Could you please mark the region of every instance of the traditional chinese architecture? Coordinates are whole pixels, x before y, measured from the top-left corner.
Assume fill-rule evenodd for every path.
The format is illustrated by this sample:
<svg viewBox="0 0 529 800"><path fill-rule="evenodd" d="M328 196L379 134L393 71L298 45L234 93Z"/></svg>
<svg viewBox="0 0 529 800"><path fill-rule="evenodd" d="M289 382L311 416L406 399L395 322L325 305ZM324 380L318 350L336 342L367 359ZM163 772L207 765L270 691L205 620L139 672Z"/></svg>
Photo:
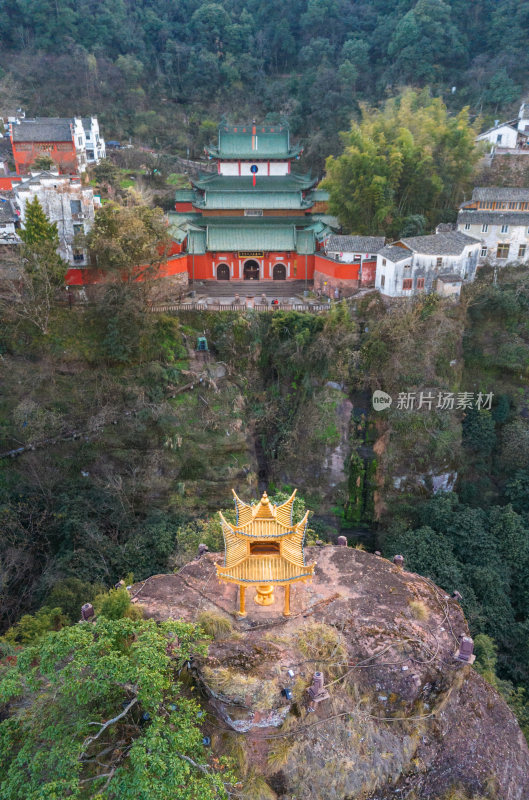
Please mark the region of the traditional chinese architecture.
<svg viewBox="0 0 529 800"><path fill-rule="evenodd" d="M459 296L463 282L470 282L474 280L481 245L479 239L454 230L428 235L403 238L384 247L377 253L376 281L375 285L382 295L391 298L407 298L420 294L427 294L434 291L444 296Z"/></svg>
<svg viewBox="0 0 529 800"><path fill-rule="evenodd" d="M475 187L471 199L460 206L457 222L458 231L481 240L480 263L488 263L500 266L508 264L527 263L529 259L529 188L488 186L490 187Z"/></svg>
<svg viewBox="0 0 529 800"><path fill-rule="evenodd" d="M216 565L218 579L239 585L239 615L245 617L245 590L248 585L256 588L255 603L266 606L274 602L274 586L285 586L284 616L290 615L290 586L292 582L306 581L312 578L316 564L305 565L303 547L309 511L300 522L293 524L293 504L296 492L282 505L273 505L265 493L255 506L243 503L233 491L237 515L235 524L229 523L220 512L225 545L224 565Z"/></svg>
<svg viewBox="0 0 529 800"><path fill-rule="evenodd" d="M235 125L220 123L216 145L206 148L207 157L217 166L214 172L202 173L192 181L192 188L176 192L175 213L170 215L171 232L187 257L187 269L190 281L203 280L226 281L233 280L272 281L313 280L315 255L334 228L325 212L327 194L316 188L317 180L309 174L298 174L292 170L292 162L298 160L303 148L291 143L287 124L271 125L254 123Z"/></svg>
<svg viewBox="0 0 529 800"><path fill-rule="evenodd" d="M529 153L529 102L523 102L520 107L517 119L512 119L504 122L496 121L494 126L486 130L477 136L476 142L487 142L491 144L491 153L511 153L515 152L524 153Z"/></svg>
<svg viewBox="0 0 529 800"><path fill-rule="evenodd" d="M13 196L20 210L20 220L23 228L25 224L27 204L37 198L49 221L56 224L59 238L59 255L73 267L87 265L87 252L76 244L76 236L88 233L94 223L96 203L92 186L81 183L80 176L60 175L58 170L35 173L14 185ZM68 273L65 280L70 283L70 277Z"/></svg>
<svg viewBox="0 0 529 800"><path fill-rule="evenodd" d="M99 163L100 159L105 157L105 142L100 136L97 118L74 118L15 118L9 123L10 137L13 157L17 174L22 175L29 174L36 159L43 155L49 156L61 174L77 174L86 170L88 163Z"/></svg>
<svg viewBox="0 0 529 800"><path fill-rule="evenodd" d="M324 251L325 259L319 257L315 265L314 280L314 286L317 291L332 297L336 296L337 289L340 297L351 295L361 287L374 286L376 273L377 253L384 247L385 237L340 235L333 234L328 237L324 244Z"/></svg>

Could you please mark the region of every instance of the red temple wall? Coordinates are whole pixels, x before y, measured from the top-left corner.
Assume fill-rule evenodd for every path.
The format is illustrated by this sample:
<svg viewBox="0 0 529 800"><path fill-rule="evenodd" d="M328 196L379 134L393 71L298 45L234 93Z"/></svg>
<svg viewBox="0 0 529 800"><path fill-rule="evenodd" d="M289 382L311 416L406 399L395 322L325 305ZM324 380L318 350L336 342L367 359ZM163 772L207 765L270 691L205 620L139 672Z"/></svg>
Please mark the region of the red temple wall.
<svg viewBox="0 0 529 800"><path fill-rule="evenodd" d="M210 253L203 255L196 255L188 254L188 270L190 280L216 280L218 264L227 264L230 268L231 280L243 280L243 271L244 263L251 258L260 264L260 279L265 280L272 280L272 271L275 264L284 264L287 269L287 280L312 280L314 269L314 255L301 255L294 252L284 252L278 253L267 253L262 257L256 257L248 256L240 258L238 252Z"/></svg>
<svg viewBox="0 0 529 800"><path fill-rule="evenodd" d="M13 184L21 182L22 178L20 177L14 177L0 176L0 190L9 191L13 188Z"/></svg>
<svg viewBox="0 0 529 800"><path fill-rule="evenodd" d="M317 252L315 256L314 281L314 288L319 291L328 296L333 296L337 288L341 296L347 296L353 293L358 288L360 281L360 264L356 263L346 264L329 259Z"/></svg>
<svg viewBox="0 0 529 800"><path fill-rule="evenodd" d="M67 286L78 286L100 284L112 281L115 277L115 273L108 273L89 267L84 268L69 268L64 279ZM155 279L169 277L187 272L187 254L170 257L158 270ZM144 277L141 273L136 280L143 282ZM145 267L140 267L139 272Z"/></svg>
<svg viewBox="0 0 529 800"><path fill-rule="evenodd" d="M58 167L61 173L75 174L78 170L77 160L75 146L73 142L60 142L34 143L12 142L13 155L17 174L26 174L30 172L31 166L39 155L48 155Z"/></svg>

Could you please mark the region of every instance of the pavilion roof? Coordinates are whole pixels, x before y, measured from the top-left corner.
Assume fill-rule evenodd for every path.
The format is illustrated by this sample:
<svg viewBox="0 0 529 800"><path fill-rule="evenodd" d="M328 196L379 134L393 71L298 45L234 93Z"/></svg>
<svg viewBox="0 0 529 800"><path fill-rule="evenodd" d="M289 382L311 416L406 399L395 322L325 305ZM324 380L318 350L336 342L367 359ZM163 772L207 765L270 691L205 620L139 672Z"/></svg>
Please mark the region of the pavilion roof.
<svg viewBox="0 0 529 800"><path fill-rule="evenodd" d="M207 173L201 173L197 179L191 181L196 187L207 191L240 192L252 191L256 194L260 191L283 193L312 188L317 182L317 178L313 178L309 173L304 174L292 173L280 176L256 175L256 184L254 188L252 176L230 176Z"/></svg>
<svg viewBox="0 0 529 800"><path fill-rule="evenodd" d="M245 209L299 210L312 207L313 203L311 198L304 199L300 190L289 192L261 191L229 192L208 190L203 198L197 198L191 202L198 208L234 210Z"/></svg>
<svg viewBox="0 0 529 800"><path fill-rule="evenodd" d="M73 138L72 125L72 120L69 118L37 118L21 120L19 124L12 124L12 137L14 142L72 142Z"/></svg>
<svg viewBox="0 0 529 800"><path fill-rule="evenodd" d="M281 583L301 580L313 574L314 566L305 564L303 547L309 511L299 523L293 523L292 516L293 504L296 491L282 505L273 505L265 492L258 504L252 505L243 502L233 491L237 514L236 524L232 524L220 513L221 524L225 543L225 554L224 565L217 565L217 576L225 579L242 583ZM280 550L279 554L251 553L251 541L279 543Z"/></svg>
<svg viewBox="0 0 529 800"><path fill-rule="evenodd" d="M212 157L230 159L287 159L297 157L302 150L301 146L291 146L288 126L284 124L274 125L259 125L249 124L231 125L220 123L218 135L218 142L216 146L206 147L207 151Z"/></svg>
<svg viewBox="0 0 529 800"><path fill-rule="evenodd" d="M285 225L265 226L258 224L252 226L238 225L225 226L220 219L218 225L207 225L207 250L214 251L223 251L227 250L240 251L252 250L273 251L294 250L296 245L296 228L292 225Z"/></svg>
<svg viewBox="0 0 529 800"><path fill-rule="evenodd" d="M326 221L308 214L298 216L226 217L201 215L195 212L181 213L170 212L168 215L170 223L169 231L174 240L181 242L188 236L187 252L201 254L206 252L248 250L279 251L295 251L302 255L314 253L316 238L319 242L333 230Z"/></svg>

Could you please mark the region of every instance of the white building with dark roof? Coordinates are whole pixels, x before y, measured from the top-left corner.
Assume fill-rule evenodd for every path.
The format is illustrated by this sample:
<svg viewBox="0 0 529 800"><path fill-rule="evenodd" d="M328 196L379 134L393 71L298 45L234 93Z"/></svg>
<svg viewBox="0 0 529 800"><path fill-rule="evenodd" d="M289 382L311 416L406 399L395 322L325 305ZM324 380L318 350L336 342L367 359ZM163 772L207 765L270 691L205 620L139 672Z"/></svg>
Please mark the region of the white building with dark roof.
<svg viewBox="0 0 529 800"><path fill-rule="evenodd" d="M13 192L20 211L20 219L23 228L26 216L26 205L37 197L49 221L57 224L60 245L58 250L61 257L71 265L82 266L87 264L87 252L76 242L76 236L88 233L94 222L95 213L93 189L91 186L83 186L79 178L59 174L55 172L40 172L15 185Z"/></svg>
<svg viewBox="0 0 529 800"><path fill-rule="evenodd" d="M370 261L376 258L377 253L384 247L385 238L383 237L348 235L330 235L327 240L324 248L327 256L343 263L360 263L365 260Z"/></svg>
<svg viewBox="0 0 529 800"><path fill-rule="evenodd" d="M406 237L382 248L377 255L375 287L384 295L391 298L412 296L436 291L443 295L459 294L462 282L473 281L479 257L480 241L457 231L450 231L426 236Z"/></svg>
<svg viewBox="0 0 529 800"><path fill-rule="evenodd" d="M529 150L529 103L522 103L519 110L518 118L504 122L497 121L495 125L480 134L476 138L476 142L487 142L491 144L493 151L500 151Z"/></svg>
<svg viewBox="0 0 529 800"><path fill-rule="evenodd" d="M508 263L526 263L529 259L529 189L516 187L477 187L473 190L472 199L462 205L458 214L457 227L460 232L481 239L480 255L480 263L490 263L496 265L504 265Z"/></svg>
<svg viewBox="0 0 529 800"><path fill-rule="evenodd" d="M97 117L91 117L87 118L82 118L82 123L85 135L86 147L86 157L89 164L93 163L98 164L106 155L105 141L100 135L99 125Z"/></svg>
<svg viewBox="0 0 529 800"><path fill-rule="evenodd" d="M8 245L17 244L21 241L17 231L19 223L19 214L13 202L10 197L0 196L0 245ZM2 254L0 250L0 259Z"/></svg>

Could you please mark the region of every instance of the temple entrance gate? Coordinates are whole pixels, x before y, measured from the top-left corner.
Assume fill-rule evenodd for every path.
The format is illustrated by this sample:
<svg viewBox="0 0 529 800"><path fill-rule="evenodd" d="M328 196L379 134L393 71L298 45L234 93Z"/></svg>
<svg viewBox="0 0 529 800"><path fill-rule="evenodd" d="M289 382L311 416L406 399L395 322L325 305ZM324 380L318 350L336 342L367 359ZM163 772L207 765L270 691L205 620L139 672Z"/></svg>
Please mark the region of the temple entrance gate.
<svg viewBox="0 0 529 800"><path fill-rule="evenodd" d="M245 262L243 269L243 276L244 280L259 280L260 276L260 265L256 260L250 259Z"/></svg>

